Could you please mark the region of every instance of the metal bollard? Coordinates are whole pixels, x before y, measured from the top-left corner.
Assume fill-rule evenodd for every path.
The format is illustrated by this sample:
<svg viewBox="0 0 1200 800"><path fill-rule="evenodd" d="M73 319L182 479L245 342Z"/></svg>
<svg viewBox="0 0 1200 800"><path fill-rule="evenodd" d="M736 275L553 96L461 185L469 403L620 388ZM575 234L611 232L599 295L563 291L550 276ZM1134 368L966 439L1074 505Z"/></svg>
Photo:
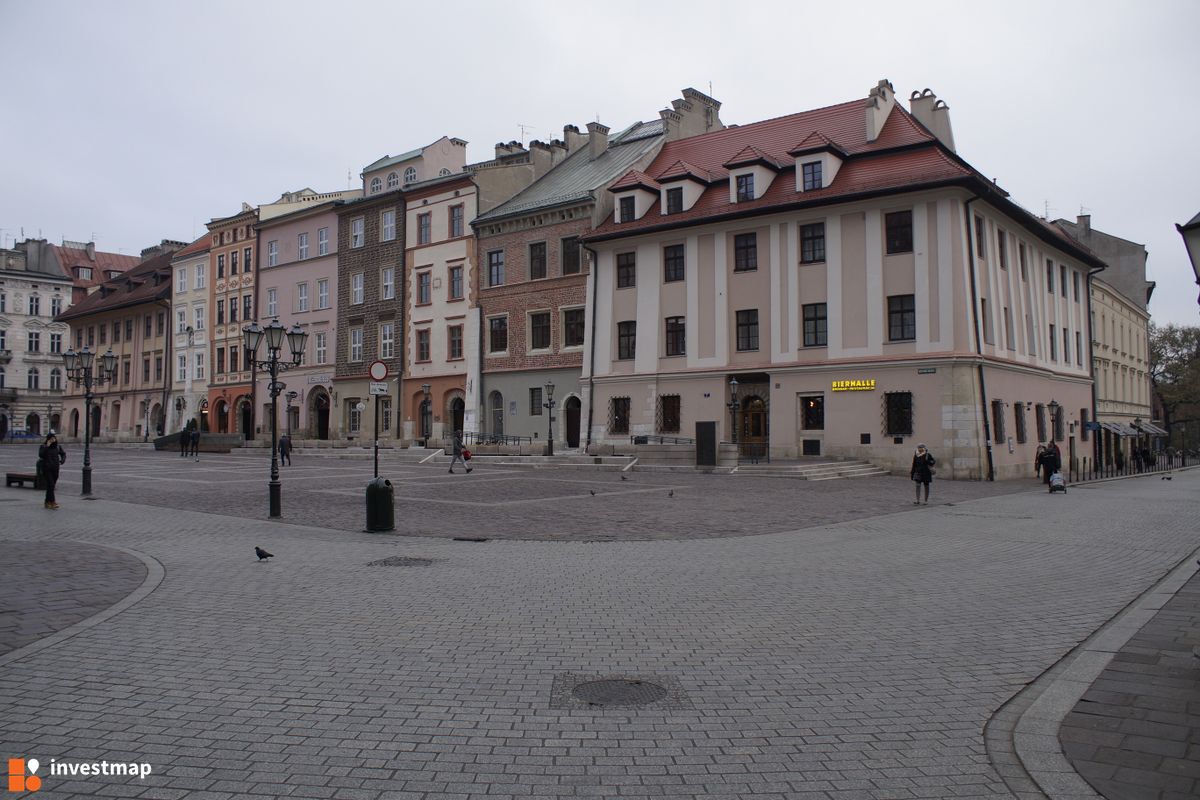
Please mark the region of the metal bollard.
<svg viewBox="0 0 1200 800"><path fill-rule="evenodd" d="M394 489L390 481L382 478L376 478L367 484L366 495L366 528L367 532L388 531L394 530Z"/></svg>

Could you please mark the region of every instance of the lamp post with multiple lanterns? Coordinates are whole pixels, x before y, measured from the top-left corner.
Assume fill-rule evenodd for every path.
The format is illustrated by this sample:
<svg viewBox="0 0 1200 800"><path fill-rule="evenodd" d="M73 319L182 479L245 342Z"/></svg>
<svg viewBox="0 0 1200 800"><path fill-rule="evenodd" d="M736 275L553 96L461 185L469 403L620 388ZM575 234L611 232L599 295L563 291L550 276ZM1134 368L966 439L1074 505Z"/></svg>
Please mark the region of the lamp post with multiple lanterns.
<svg viewBox="0 0 1200 800"><path fill-rule="evenodd" d="M545 385L545 389L547 400L542 404L548 411L548 437L547 442L546 453L549 457L554 455L553 424L554 418L553 411L556 404L553 397L554 393L555 385L552 381L548 381Z"/></svg>
<svg viewBox="0 0 1200 800"><path fill-rule="evenodd" d="M738 382L736 377L731 377L729 383L731 400L728 404L731 412L732 432L731 438L733 444L737 445L738 412L740 408L740 401L738 395Z"/></svg>
<svg viewBox="0 0 1200 800"><path fill-rule="evenodd" d="M304 355L308 334L296 324L287 330L276 317L265 329L255 322L243 329L245 340L245 351L253 363L269 372L271 380L268 388L272 402L271 417L271 466L269 486L269 517L276 518L281 517L281 486L279 478L277 408L278 396L286 386L278 380L279 371L299 366ZM291 354L290 360L281 360L282 350L285 337ZM267 349L266 358L258 359L258 352L265 339Z"/></svg>
<svg viewBox="0 0 1200 800"><path fill-rule="evenodd" d="M84 418L85 436L85 447L82 471L82 495L91 495L91 473L90 444L92 432L91 405L94 398L93 388L113 381L117 364L117 357L110 348L101 358L98 371L94 368L96 355L86 346L78 353L72 348L62 355L69 381L84 388L85 410Z"/></svg>

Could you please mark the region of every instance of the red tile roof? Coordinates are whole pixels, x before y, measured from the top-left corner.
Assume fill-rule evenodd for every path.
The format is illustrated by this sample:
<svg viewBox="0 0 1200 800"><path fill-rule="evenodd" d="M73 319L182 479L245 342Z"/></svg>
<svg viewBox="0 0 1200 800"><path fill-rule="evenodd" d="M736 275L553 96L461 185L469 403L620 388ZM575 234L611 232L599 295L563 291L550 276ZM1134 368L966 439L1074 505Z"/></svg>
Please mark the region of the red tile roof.
<svg viewBox="0 0 1200 800"><path fill-rule="evenodd" d="M647 174L637 170L631 170L610 187L608 191L613 192L627 191L633 189L640 188L644 188L654 193L658 193L661 188L658 182Z"/></svg>
<svg viewBox="0 0 1200 800"><path fill-rule="evenodd" d="M107 279L107 272L111 271L124 272L136 266L140 261L140 256L94 251L94 258L89 256L87 250L55 245L48 245L67 277L73 279L78 286L96 285ZM93 280L76 280L74 266L88 267L93 270Z"/></svg>
<svg viewBox="0 0 1200 800"><path fill-rule="evenodd" d="M211 246L211 234L207 233L202 235L197 239L186 247L179 250L172 254L172 260L187 257L204 253L209 251Z"/></svg>
<svg viewBox="0 0 1200 800"><path fill-rule="evenodd" d="M170 261L175 253L162 253L142 262L119 277L103 282L99 290L94 291L58 315L57 320L66 321L88 315L169 298L172 287Z"/></svg>
<svg viewBox="0 0 1200 800"><path fill-rule="evenodd" d="M818 131L814 131L794 148L788 151L789 155L795 156L823 151L832 151L844 157L847 152L839 144Z"/></svg>
<svg viewBox="0 0 1200 800"><path fill-rule="evenodd" d="M695 166L684 160L679 160L658 174L657 180L661 183L683 180L690 177L707 184L728 176L724 171L719 175Z"/></svg>
<svg viewBox="0 0 1200 800"><path fill-rule="evenodd" d="M790 160L783 162L769 155L753 145L747 145L732 158L721 165L727 169L754 164L761 164L771 167L777 171L783 168Z"/></svg>

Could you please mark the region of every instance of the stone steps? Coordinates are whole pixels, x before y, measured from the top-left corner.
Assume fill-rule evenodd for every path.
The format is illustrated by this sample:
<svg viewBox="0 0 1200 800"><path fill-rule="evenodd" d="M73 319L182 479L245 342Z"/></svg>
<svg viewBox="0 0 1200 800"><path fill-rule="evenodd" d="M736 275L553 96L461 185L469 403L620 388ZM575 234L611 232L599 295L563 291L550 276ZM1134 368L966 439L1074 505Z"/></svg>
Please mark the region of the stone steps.
<svg viewBox="0 0 1200 800"><path fill-rule="evenodd" d="M806 463L790 462L778 462L770 464L740 465L734 474L738 475L764 477L786 477L796 479L815 481L889 475L888 471L867 462L859 460Z"/></svg>

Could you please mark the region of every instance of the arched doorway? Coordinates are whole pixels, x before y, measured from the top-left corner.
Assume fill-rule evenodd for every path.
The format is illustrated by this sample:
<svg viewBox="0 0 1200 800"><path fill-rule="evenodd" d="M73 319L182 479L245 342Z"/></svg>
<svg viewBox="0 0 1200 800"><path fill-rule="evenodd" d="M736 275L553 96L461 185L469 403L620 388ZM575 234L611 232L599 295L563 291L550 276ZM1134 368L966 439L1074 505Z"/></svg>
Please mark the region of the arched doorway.
<svg viewBox="0 0 1200 800"><path fill-rule="evenodd" d="M216 407L215 411L216 417L217 433L229 433L229 409L228 405L224 399L218 399L216 402Z"/></svg>
<svg viewBox="0 0 1200 800"><path fill-rule="evenodd" d="M121 415L121 402L113 402L111 406L109 425L109 430L115 432L119 431Z"/></svg>
<svg viewBox="0 0 1200 800"><path fill-rule="evenodd" d="M330 438L329 424L330 416L330 397L323 388L317 387L309 393L310 413L310 425L315 424L315 430L311 431L317 439L326 440Z"/></svg>
<svg viewBox="0 0 1200 800"><path fill-rule="evenodd" d="M35 434L40 435L42 432L40 428L40 416L36 413L31 413L26 417L25 424L25 429L28 434Z"/></svg>
<svg viewBox="0 0 1200 800"><path fill-rule="evenodd" d="M750 395L742 402L741 411L739 446L739 452L746 457L753 459L765 458L769 435L768 426L768 414L767 403L760 397L756 395Z"/></svg>
<svg viewBox="0 0 1200 800"><path fill-rule="evenodd" d="M209 401L205 398L200 400L199 409L199 420L200 430L203 432L210 432L209 407Z"/></svg>
<svg viewBox="0 0 1200 800"><path fill-rule="evenodd" d="M155 435L160 436L165 433L164 420L164 411L161 404L155 403L152 407L150 417L151 428Z"/></svg>
<svg viewBox="0 0 1200 800"><path fill-rule="evenodd" d="M581 401L577 396L571 396L566 399L563 408L563 421L566 443L568 448L578 448L580 443Z"/></svg>
<svg viewBox="0 0 1200 800"><path fill-rule="evenodd" d="M432 402L430 398L426 398L421 401L419 408L419 435L422 440L427 443L432 434Z"/></svg>
<svg viewBox="0 0 1200 800"><path fill-rule="evenodd" d="M452 429L452 433L463 431L465 415L465 403L462 397L454 397L450 404L450 416Z"/></svg>
<svg viewBox="0 0 1200 800"><path fill-rule="evenodd" d="M489 396L490 433L497 436L502 436L504 433L504 403L502 394L498 391L492 391Z"/></svg>
<svg viewBox="0 0 1200 800"><path fill-rule="evenodd" d="M99 405L93 405L91 411L91 426L90 437L93 439L98 438L100 434L101 414L101 409Z"/></svg>
<svg viewBox="0 0 1200 800"><path fill-rule="evenodd" d="M253 416L253 408L251 403L247 398L243 398L238 401L239 405L240 429L244 439L252 439L254 435L253 428L254 423Z"/></svg>
<svg viewBox="0 0 1200 800"><path fill-rule="evenodd" d="M61 419L60 414L56 413L50 417L48 430L53 430L60 433L59 429L61 425Z"/></svg>

